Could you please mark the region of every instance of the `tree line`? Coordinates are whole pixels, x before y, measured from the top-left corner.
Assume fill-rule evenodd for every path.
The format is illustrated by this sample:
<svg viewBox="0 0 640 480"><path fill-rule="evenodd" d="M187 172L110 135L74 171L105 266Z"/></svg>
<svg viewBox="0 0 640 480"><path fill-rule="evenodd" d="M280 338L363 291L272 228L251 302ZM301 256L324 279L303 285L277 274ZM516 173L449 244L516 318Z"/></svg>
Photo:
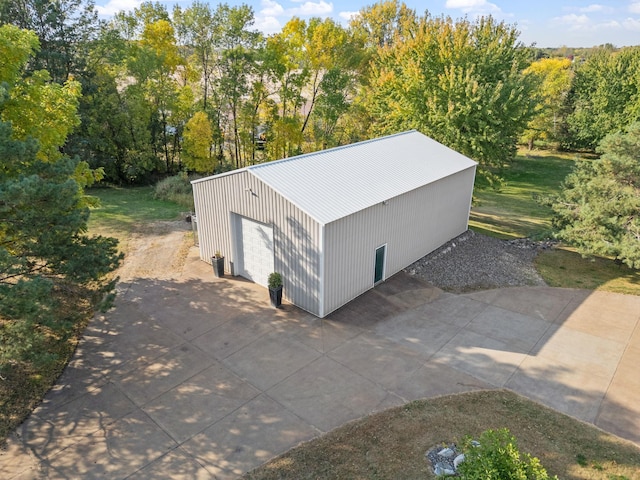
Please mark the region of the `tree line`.
<svg viewBox="0 0 640 480"><path fill-rule="evenodd" d="M253 28L253 11L247 6L211 5L197 1L169 12L162 4L148 2L101 22L90 0L26 0L0 3L0 374L15 367L15 360L47 359L46 339L73 336L73 318L56 312L76 309L70 299L87 299L92 309L115 285L105 277L121 263L115 239L86 234L91 200L84 189L100 179L119 184L149 183L177 172L215 173L414 128L479 162L476 186L500 186L500 173L514 158L518 143L594 152L599 158L579 161L557 197L549 199L558 235L584 253L611 256L633 268L640 268L640 101L640 47L616 48L606 45L576 52L543 50L521 44L515 27L487 16L472 20L419 14L395 0L388 0L366 7L345 27L329 19L291 19L278 34L265 36Z"/></svg>
<svg viewBox="0 0 640 480"><path fill-rule="evenodd" d="M345 27L329 19L291 19L278 34L265 36L254 28L254 12L247 6L212 5L199 1L170 11L161 3L146 2L129 12L120 12L108 21L100 21L92 3L82 0L4 2L0 20L35 32L41 46L27 66L29 72L48 70L51 83L78 82L82 92L78 100L79 121L61 149L67 154L85 159L92 168L103 168L106 180L119 183L147 182L180 171L213 173L414 128L480 162L480 179L492 185L499 179L499 170L513 158L517 143L549 142L562 148L594 150L603 137L632 123L640 113L640 48L616 49L609 45L586 50L572 58L521 44L516 27L487 16L474 20L419 14L396 0L387 0L366 7Z"/></svg>
<svg viewBox="0 0 640 480"><path fill-rule="evenodd" d="M212 5L196 0L190 6L175 6L171 12L161 3L146 2L105 22L99 19L91 0L26 0L0 4L1 83L0 114L3 179L11 182L37 167L70 171L69 178L77 188L78 209L89 202L82 189L99 178L118 184L148 183L179 172L210 174L411 129L418 130L479 162L476 187L500 186L502 170L513 160L518 143L605 154L615 150L609 135L637 135L636 123L640 118L640 46L617 49L610 44L588 49L540 49L522 44L516 26L487 17L455 19L416 12L397 0L385 0L363 8L346 27L329 19L291 19L278 33L267 36L254 29L254 13L249 6ZM627 208L639 194L635 157L627 150L629 173L623 178L610 178L608 190L586 187L591 174L620 176L621 168L586 162L565 184L564 197L552 200L558 226L574 244L591 235L601 243L598 252L625 258L613 236L626 235L631 253L640 241L637 232L638 213L636 206L596 215L584 199L610 205L607 199L624 197ZM569 229L580 218L592 219L589 228ZM84 219L74 226L77 241L86 225ZM604 162L621 156L617 153L603 156ZM20 208L4 210L18 215ZM12 235L0 232L6 242Z"/></svg>

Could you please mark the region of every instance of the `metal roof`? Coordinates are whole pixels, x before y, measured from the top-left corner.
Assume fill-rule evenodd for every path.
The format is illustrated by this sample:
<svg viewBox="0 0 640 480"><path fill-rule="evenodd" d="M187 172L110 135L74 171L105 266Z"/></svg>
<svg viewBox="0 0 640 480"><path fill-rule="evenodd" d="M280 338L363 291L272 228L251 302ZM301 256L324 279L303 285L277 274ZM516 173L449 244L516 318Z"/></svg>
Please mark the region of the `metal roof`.
<svg viewBox="0 0 640 480"><path fill-rule="evenodd" d="M264 182L321 224L326 224L461 171L475 166L476 162L414 130L389 136L248 167L244 169Z"/></svg>

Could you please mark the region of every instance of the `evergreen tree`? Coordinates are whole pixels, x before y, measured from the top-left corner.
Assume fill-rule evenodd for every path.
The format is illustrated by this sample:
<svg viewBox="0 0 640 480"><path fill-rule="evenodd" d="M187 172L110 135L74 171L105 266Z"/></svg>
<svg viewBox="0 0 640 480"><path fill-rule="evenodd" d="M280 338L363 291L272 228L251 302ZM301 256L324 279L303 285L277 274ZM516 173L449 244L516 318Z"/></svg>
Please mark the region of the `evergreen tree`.
<svg viewBox="0 0 640 480"><path fill-rule="evenodd" d="M561 195L551 204L555 214L554 224L559 230L559 237L577 247L579 252L586 255L610 256L622 261L632 268L640 268L640 121L630 126L626 132L619 132L608 136L600 143L599 150L602 155L598 160L581 160L565 181Z"/></svg>
<svg viewBox="0 0 640 480"><path fill-rule="evenodd" d="M102 291L109 286L102 278L118 266L121 256L117 252L116 239L86 236L89 213L82 187L96 179L96 172L90 171L84 162L59 155L42 155L41 142L30 133L16 135L12 123L4 119L6 113L12 111L16 94L21 95L27 84L32 95L30 103L32 110L23 112L21 125L28 132L39 133L47 129L37 128L43 118L39 113L47 104L48 85L41 85L21 76L27 62L37 48L37 40L32 32L21 30L11 25L0 26L0 58L11 58L12 68L0 68L0 316L7 320L0 325L0 336L3 340L0 357L9 349L23 349L27 355L37 330L33 325L50 323L56 299L55 292L80 287L95 291ZM73 110L75 106L72 87L66 94L56 97L57 101L69 103L61 107L63 111ZM44 136L51 149L59 148L64 138ZM36 107L38 98L44 103Z"/></svg>

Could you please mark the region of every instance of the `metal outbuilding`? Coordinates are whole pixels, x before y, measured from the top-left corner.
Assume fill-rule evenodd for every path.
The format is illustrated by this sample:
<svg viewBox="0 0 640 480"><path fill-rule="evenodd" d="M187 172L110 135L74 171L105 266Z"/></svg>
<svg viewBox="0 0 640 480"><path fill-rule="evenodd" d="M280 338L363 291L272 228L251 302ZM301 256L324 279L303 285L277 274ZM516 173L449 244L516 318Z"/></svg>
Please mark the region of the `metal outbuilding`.
<svg viewBox="0 0 640 480"><path fill-rule="evenodd" d="M281 272L284 282L284 298L320 318L325 316L461 233L467 229L477 163L415 130L368 141L252 166L197 180L192 182L198 226L200 257L209 263L217 250L225 256L225 271L233 275L240 275L266 287L269 272Z"/></svg>

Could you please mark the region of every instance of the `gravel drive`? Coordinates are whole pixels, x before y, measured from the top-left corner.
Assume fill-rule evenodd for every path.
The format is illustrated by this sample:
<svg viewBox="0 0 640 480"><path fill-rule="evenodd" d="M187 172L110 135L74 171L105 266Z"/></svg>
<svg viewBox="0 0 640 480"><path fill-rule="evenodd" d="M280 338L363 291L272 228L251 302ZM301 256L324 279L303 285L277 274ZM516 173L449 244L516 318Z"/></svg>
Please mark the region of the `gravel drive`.
<svg viewBox="0 0 640 480"><path fill-rule="evenodd" d="M448 292L461 293L479 290L523 285L536 286L545 286L545 282L535 269L533 262L539 250L552 247L550 242L535 242L528 239L503 240L483 235L469 230L407 267L405 271L412 275L417 275L432 284Z"/></svg>

